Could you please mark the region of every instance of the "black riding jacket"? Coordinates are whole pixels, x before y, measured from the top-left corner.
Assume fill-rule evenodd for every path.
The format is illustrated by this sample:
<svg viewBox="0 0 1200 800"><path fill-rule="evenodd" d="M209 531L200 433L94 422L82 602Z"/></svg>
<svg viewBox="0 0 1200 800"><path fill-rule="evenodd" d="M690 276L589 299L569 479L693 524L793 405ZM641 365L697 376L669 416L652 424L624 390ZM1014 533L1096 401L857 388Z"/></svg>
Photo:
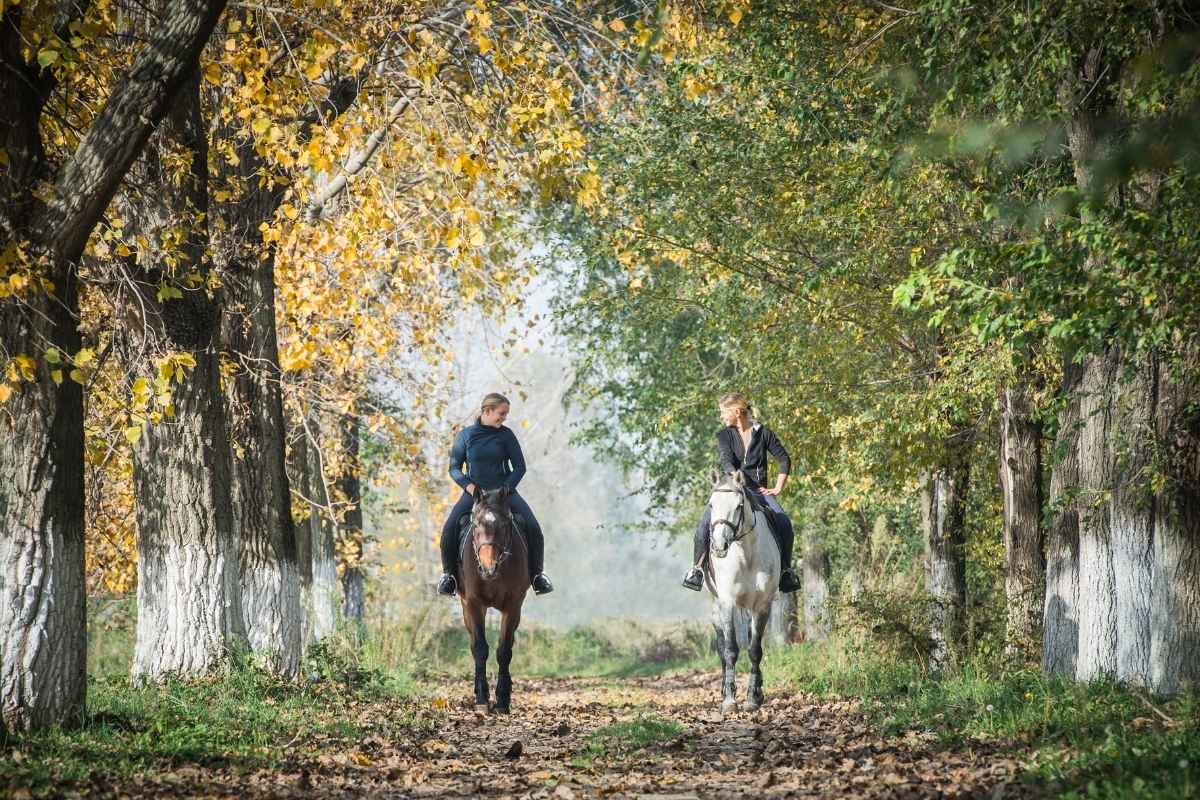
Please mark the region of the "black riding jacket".
<svg viewBox="0 0 1200 800"><path fill-rule="evenodd" d="M728 473L739 469L760 488L767 486L767 454L774 457L781 473L790 474L791 463L789 455L777 436L765 425L755 423L748 449L744 448L740 432L736 426L726 426L717 432L717 447L719 468L722 473Z"/></svg>

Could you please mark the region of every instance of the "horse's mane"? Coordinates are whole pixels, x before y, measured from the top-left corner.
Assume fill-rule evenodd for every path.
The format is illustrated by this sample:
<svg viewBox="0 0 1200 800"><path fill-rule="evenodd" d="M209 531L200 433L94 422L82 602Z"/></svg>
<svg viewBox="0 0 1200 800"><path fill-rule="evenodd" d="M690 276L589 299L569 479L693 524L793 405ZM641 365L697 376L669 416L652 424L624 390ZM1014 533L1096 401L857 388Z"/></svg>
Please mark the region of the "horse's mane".
<svg viewBox="0 0 1200 800"><path fill-rule="evenodd" d="M745 489L738 484L735 477L735 473L727 473L717 477L713 486L713 491L730 489L739 490Z"/></svg>

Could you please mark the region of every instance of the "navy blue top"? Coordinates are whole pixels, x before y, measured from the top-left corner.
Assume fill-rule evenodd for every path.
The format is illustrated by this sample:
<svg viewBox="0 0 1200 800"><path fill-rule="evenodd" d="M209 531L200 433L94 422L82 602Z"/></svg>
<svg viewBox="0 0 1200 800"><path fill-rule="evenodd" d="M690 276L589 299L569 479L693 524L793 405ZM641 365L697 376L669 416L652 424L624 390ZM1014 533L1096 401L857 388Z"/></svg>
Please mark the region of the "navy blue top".
<svg viewBox="0 0 1200 800"><path fill-rule="evenodd" d="M506 486L514 490L526 472L526 466L520 446L514 433L507 426L493 427L476 422L459 432L452 445L449 472L453 480L465 490L468 484L473 483L486 491ZM465 463L467 470L464 474L463 468Z"/></svg>

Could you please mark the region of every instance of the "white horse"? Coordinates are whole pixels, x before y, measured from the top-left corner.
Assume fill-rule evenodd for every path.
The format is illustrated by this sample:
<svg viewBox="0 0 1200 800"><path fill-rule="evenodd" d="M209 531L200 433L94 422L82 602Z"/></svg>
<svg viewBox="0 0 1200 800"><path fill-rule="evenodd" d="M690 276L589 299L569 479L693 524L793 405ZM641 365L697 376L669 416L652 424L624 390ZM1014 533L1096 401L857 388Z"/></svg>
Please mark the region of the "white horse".
<svg viewBox="0 0 1200 800"><path fill-rule="evenodd" d="M710 500L712 512L709 556L705 568L706 584L713 597L713 619L722 666L722 710L726 712L736 709L735 668L739 653L736 617L740 611L749 616L749 654L751 665L745 709L756 710L763 702L761 662L763 637L767 629L772 602L777 592L781 569L780 553L764 512L756 509L748 495L742 472L738 471L731 475L717 476Z"/></svg>

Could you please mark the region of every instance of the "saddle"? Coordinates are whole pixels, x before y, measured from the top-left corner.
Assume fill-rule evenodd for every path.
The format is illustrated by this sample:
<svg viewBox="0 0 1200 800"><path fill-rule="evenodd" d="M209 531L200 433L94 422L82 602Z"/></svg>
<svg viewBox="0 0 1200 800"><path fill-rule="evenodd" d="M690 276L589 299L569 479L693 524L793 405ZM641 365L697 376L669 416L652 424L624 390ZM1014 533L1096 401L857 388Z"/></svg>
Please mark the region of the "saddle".
<svg viewBox="0 0 1200 800"><path fill-rule="evenodd" d="M467 512L460 517L458 529L459 536L458 549L458 565L463 563L465 551L471 538L473 512ZM526 533L526 521L521 513L513 512L511 514L515 531L522 539L528 550L528 537Z"/></svg>

